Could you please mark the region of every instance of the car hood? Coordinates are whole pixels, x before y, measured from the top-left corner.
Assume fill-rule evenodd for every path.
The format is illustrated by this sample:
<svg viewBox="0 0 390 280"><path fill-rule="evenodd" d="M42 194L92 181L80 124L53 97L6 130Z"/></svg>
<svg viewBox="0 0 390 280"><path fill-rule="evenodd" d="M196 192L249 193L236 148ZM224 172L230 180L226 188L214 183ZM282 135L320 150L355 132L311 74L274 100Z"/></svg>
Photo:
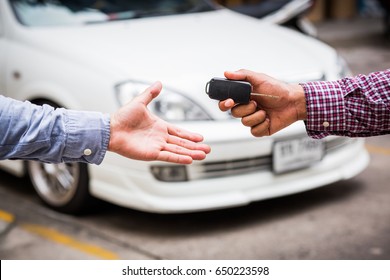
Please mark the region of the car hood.
<svg viewBox="0 0 390 280"><path fill-rule="evenodd" d="M36 28L27 32L29 36L26 43L33 44L45 51L76 62L95 71L102 71L106 77L117 83L126 80L144 81L150 83L156 80L162 81L164 85L190 96L202 94L197 99L207 107L211 105L204 93L205 84L211 78L217 76L222 77L224 71L244 68L266 73L288 81L297 81L315 78L323 75L325 61L329 59L328 55L334 55L331 49L313 39L306 37L290 30L223 9L216 11L193 14L148 18L73 27ZM318 53L318 49L323 49L322 54Z"/></svg>

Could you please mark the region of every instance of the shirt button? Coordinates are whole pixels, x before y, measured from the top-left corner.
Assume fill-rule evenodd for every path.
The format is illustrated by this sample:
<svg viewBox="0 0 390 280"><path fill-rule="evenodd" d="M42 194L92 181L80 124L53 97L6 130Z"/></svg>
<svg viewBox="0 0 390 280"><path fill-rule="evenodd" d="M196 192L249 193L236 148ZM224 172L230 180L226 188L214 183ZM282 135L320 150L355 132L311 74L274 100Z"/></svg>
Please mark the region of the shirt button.
<svg viewBox="0 0 390 280"><path fill-rule="evenodd" d="M325 128L330 126L330 123L326 121L324 122L322 123L324 124L322 124Z"/></svg>
<svg viewBox="0 0 390 280"><path fill-rule="evenodd" d="M91 149L85 149L83 153L84 153L85 156L88 156L92 154L92 153Z"/></svg>

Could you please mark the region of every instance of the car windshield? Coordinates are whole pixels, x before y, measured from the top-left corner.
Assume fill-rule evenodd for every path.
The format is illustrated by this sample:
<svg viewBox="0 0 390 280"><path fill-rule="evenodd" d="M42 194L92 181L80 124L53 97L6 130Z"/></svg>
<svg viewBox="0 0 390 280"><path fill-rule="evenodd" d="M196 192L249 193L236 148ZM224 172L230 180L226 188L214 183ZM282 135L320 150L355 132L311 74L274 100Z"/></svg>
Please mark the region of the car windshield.
<svg viewBox="0 0 390 280"><path fill-rule="evenodd" d="M263 1L258 1L255 3L251 2L243 4L233 6L232 9L238 12L242 13L259 18L266 16L277 11L289 3L295 1L289 0L261 0ZM298 2L300 1L296 1L294 2ZM299 2L303 2L305 1L301 1ZM295 4L298 5L299 3Z"/></svg>
<svg viewBox="0 0 390 280"><path fill-rule="evenodd" d="M109 21L124 20L137 18L199 12L209 11L215 9L215 6L206 0L145 0L113 0L109 1L103 0L9 0L18 19L23 24L29 26L73 25L103 23Z"/></svg>

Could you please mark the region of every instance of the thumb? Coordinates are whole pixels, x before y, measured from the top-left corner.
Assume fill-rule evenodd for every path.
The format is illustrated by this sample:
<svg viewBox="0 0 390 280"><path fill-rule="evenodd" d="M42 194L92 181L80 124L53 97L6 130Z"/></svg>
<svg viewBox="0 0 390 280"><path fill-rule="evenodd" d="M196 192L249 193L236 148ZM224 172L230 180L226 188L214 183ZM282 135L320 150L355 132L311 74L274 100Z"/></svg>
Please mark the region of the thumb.
<svg viewBox="0 0 390 280"><path fill-rule="evenodd" d="M238 71L233 72L231 71L225 71L224 74L227 79L234 80L243 80L245 79L245 75L242 73Z"/></svg>
<svg viewBox="0 0 390 280"><path fill-rule="evenodd" d="M248 70L242 69L241 70L235 71L225 71L224 74L227 79L236 80L249 80L250 78L253 74L253 72Z"/></svg>
<svg viewBox="0 0 390 280"><path fill-rule="evenodd" d="M146 106L155 98L159 95L162 89L162 85L161 82L157 81L152 85L147 88L144 92L136 98Z"/></svg>

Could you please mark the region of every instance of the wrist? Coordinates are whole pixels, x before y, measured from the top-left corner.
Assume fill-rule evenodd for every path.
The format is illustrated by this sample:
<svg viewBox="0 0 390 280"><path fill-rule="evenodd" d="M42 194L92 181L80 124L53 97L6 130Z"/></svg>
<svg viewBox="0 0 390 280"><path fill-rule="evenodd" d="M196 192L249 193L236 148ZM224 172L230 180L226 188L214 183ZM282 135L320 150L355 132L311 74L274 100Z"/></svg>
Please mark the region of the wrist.
<svg viewBox="0 0 390 280"><path fill-rule="evenodd" d="M307 117L306 100L304 89L302 85L298 84L293 84L291 89L292 94L291 94L296 111L297 119L298 120L306 120Z"/></svg>
<svg viewBox="0 0 390 280"><path fill-rule="evenodd" d="M115 152L115 143L114 145L115 139L115 124L116 122L113 114L111 114L110 117L110 137L108 145L108 151Z"/></svg>

